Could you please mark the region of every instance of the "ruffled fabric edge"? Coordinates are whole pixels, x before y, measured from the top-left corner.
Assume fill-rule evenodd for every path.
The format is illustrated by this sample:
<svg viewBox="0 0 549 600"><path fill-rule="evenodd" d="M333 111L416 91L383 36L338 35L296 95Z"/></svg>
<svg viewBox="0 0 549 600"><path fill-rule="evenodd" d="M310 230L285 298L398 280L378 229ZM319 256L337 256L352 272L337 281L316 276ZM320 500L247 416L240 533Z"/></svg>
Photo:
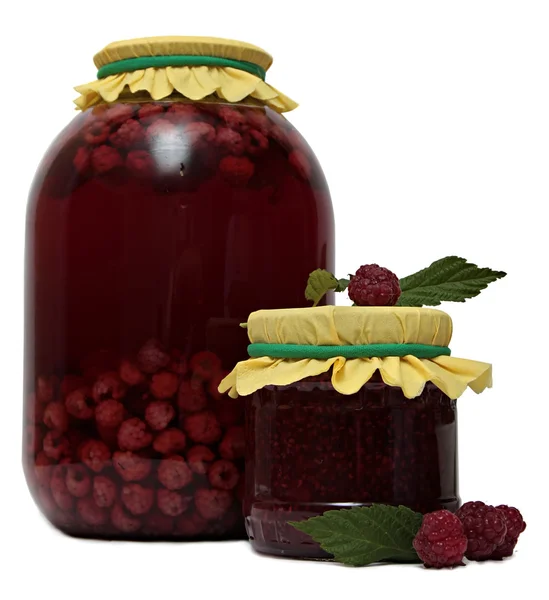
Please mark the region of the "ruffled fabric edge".
<svg viewBox="0 0 549 600"><path fill-rule="evenodd" d="M153 100L161 100L168 97L175 91L191 100L197 101L214 94L220 98L229 102L238 102L248 97L254 98L278 112L286 112L292 110L299 105L255 75L230 67L209 67L205 66L193 67L180 67L150 68L112 75L74 88L80 95L74 102L81 111L102 102L115 102L127 87L132 94L140 92L147 92Z"/></svg>
<svg viewBox="0 0 549 600"><path fill-rule="evenodd" d="M422 359L412 356L395 357L348 359L337 357L326 360L306 359L299 360L277 359L266 357L251 359L238 363L233 370L219 385L219 391L223 393L228 392L231 398L249 395L260 389L269 385L288 385L308 377L316 376L326 372L333 367L331 381L335 390L344 395L355 394L378 370L385 384L401 388L406 398L410 399L419 396L422 392L426 383L431 382L452 399L457 399L469 387L477 394L492 386L492 366L486 363L446 356L442 356L432 359Z"/></svg>

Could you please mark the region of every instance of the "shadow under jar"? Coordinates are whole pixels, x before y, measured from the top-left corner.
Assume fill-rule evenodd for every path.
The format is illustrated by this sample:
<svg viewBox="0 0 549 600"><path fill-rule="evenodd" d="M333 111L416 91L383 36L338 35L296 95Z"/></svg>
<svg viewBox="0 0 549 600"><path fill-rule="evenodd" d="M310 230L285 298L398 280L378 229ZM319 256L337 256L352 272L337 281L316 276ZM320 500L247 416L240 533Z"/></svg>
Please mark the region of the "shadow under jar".
<svg viewBox="0 0 549 600"><path fill-rule="evenodd" d="M297 521L319 515L329 510L380 503L406 506L423 513L443 508L453 511L459 507L457 459L456 403L431 383L427 383L422 394L412 399L405 398L400 388L388 386L376 375L355 394L343 395L333 389L329 374L318 378L311 378L285 386L267 386L248 397L246 408L247 445L246 452L246 488L244 508L247 529L253 548L264 553L309 558L330 558L309 536L290 526L287 521Z"/></svg>
<svg viewBox="0 0 549 600"><path fill-rule="evenodd" d="M23 461L29 487L40 509L55 526L70 535L117 539L240 539L246 537L241 507L244 465L243 401L230 401L216 389L231 366L246 356L246 334L239 326L251 311L265 307L304 306L303 286L309 272L318 267L334 269L334 228L331 201L324 176L311 149L284 117L252 97L232 104L211 95L194 103L177 92L155 103L145 94L131 95L127 90L113 103L101 103L80 113L52 144L39 168L29 198L26 249L25 426ZM229 52L235 48L209 39L208 45ZM186 55L193 49L182 37Z"/></svg>

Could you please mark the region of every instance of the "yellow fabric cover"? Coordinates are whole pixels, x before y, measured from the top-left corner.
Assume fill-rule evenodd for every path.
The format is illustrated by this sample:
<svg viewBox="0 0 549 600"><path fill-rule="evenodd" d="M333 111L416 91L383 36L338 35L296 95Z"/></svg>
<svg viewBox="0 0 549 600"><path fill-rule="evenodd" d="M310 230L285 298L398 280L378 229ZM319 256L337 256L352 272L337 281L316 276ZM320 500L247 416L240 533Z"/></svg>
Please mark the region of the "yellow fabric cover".
<svg viewBox="0 0 549 600"><path fill-rule="evenodd" d="M74 102L81 111L102 102L115 102L126 89L133 94L147 92L153 100L160 100L169 96L175 91L187 98L197 101L214 94L229 102L238 102L248 97L257 100L278 112L285 112L298 107L295 102L253 74L230 67L181 67L149 68L113 75L78 86L74 89L81 95ZM268 70L273 58L265 51L250 44L218 38L180 37L152 37L112 43L95 55L94 62L98 68L123 59L147 56L159 56L178 54L215 56L254 63Z"/></svg>
<svg viewBox="0 0 549 600"><path fill-rule="evenodd" d="M220 384L219 392L228 392L231 397L246 396L268 385L285 385L326 372L333 367L332 382L335 389L342 394L355 394L378 370L385 384L400 387L407 399L421 395L426 382L431 381L449 397L456 400L468 387L479 393L492 385L492 370L490 364L446 356L429 359L406 356L401 358L393 357L350 359L339 357L324 360L308 359L252 358L237 364L233 370ZM325 345L356 345L380 343L415 343L448 347L452 333L452 321L446 313L434 309L399 307L327 307L258 311L250 315L248 322L248 335L252 343Z"/></svg>

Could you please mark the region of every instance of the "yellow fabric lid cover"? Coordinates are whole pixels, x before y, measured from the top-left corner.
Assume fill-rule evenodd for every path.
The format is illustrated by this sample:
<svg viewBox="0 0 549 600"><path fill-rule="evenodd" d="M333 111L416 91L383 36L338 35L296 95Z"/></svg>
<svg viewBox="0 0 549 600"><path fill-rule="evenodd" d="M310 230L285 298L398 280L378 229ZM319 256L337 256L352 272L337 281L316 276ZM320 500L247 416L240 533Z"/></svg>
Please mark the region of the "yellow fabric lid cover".
<svg viewBox="0 0 549 600"><path fill-rule="evenodd" d="M247 43L220 38L169 36L133 39L111 43L94 56L94 63L99 70L97 80L75 87L81 96L74 101L78 108L83 110L102 102L113 102L129 90L131 94L146 93L154 100L161 100L176 92L191 100L198 101L212 94L229 102L238 102L249 96L279 112L292 110L297 104L264 81L265 73L272 64L272 57L262 49Z"/></svg>
<svg viewBox="0 0 549 600"><path fill-rule="evenodd" d="M387 385L400 387L407 398L413 398L421 394L426 383L430 380L449 397L456 400L468 387L479 393L493 384L491 364L451 357L448 346L452 333L452 321L448 314L435 309L400 307L327 307L258 311L251 314L247 324L251 358L238 363L230 374L220 383L219 392L228 392L231 397L246 396L268 385L286 385L332 370L331 382L340 394L354 394L378 371Z"/></svg>

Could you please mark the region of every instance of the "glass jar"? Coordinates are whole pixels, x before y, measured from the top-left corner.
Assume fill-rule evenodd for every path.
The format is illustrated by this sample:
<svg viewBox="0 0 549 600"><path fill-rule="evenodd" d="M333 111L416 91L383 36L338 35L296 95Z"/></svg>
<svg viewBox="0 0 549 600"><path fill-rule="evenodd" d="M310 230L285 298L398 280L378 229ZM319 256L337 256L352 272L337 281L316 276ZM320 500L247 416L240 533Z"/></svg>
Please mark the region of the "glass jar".
<svg viewBox="0 0 549 600"><path fill-rule="evenodd" d="M345 307L328 306L302 309L260 310L248 316L249 359L236 365L218 388L236 400L246 396L246 428L244 512L249 539L257 552L305 558L329 558L316 542L290 524L334 510L365 506L377 503L404 506L423 513L441 509L454 511L459 507L456 400L469 386L478 393L491 385L491 365L450 356L452 321L446 313L432 309L404 307Z"/></svg>
<svg viewBox="0 0 549 600"><path fill-rule="evenodd" d="M95 105L82 111L51 145L35 177L28 205L26 265L25 415L24 466L29 487L40 509L55 526L70 535L128 539L237 539L245 536L241 506L244 464L244 401L230 401L216 389L234 363L245 357L246 333L239 325L257 307L305 306L303 290L308 273L318 267L334 268L334 222L328 187L313 152L289 122L266 102L247 96L233 103L212 94L193 102L175 90L158 101L142 90L132 93L125 88L112 102L94 98ZM180 38L184 55L200 54L200 43ZM236 47L217 39L215 49L227 59ZM163 54L161 42L145 45Z"/></svg>
<svg viewBox="0 0 549 600"><path fill-rule="evenodd" d="M244 510L249 538L255 549L264 553L325 559L328 555L308 536L289 525L287 521L297 521L320 515L328 510L381 503L406 506L424 513L444 508L453 511L459 508L457 455L456 401L449 398L430 382L417 398L407 399L400 388L386 385L377 375L356 393L346 396L335 390L328 377L312 378L285 386L267 386L248 397L246 408L246 483Z"/></svg>

